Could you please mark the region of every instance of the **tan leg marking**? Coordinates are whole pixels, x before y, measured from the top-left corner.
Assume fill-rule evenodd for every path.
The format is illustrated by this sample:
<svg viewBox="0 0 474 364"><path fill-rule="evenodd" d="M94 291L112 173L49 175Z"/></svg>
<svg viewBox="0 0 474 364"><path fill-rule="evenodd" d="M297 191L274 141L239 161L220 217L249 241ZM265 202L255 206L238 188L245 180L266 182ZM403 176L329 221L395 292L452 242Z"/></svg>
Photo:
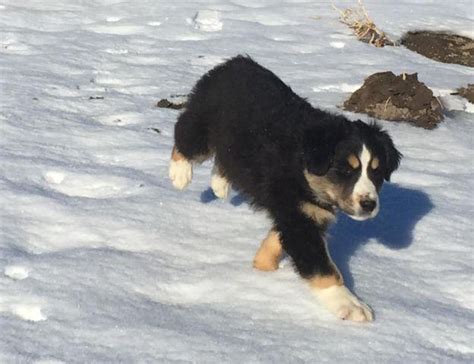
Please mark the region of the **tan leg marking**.
<svg viewBox="0 0 474 364"><path fill-rule="evenodd" d="M350 292L344 284L342 277L336 268L336 273L326 276L316 276L308 280L309 285L320 301L330 312L340 319L360 322L373 321L373 313L369 306L368 306L357 298L354 294Z"/></svg>
<svg viewBox="0 0 474 364"><path fill-rule="evenodd" d="M316 222L319 226L326 226L332 222L335 218L334 214L329 211L309 202L304 202L300 204L300 210L307 216Z"/></svg>
<svg viewBox="0 0 474 364"><path fill-rule="evenodd" d="M344 285L344 282L342 277L340 273L339 272L335 273L336 274L325 276L316 276L308 280L311 288L316 289L323 289L328 288L332 286L340 286Z"/></svg>
<svg viewBox="0 0 474 364"><path fill-rule="evenodd" d="M254 268L264 271L273 271L278 269L280 259L283 252L282 246L281 246L279 234L271 229L267 236L262 242L260 247L255 256L253 263Z"/></svg>
<svg viewBox="0 0 474 364"><path fill-rule="evenodd" d="M176 162L182 160L186 160L186 158L177 150L176 146L173 146L171 159Z"/></svg>

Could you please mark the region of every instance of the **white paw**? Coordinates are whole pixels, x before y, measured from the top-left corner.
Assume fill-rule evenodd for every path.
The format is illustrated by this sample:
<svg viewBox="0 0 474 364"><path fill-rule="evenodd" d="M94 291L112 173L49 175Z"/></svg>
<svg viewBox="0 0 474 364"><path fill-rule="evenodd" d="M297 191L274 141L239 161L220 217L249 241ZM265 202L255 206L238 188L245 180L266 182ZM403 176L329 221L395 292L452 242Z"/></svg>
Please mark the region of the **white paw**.
<svg viewBox="0 0 474 364"><path fill-rule="evenodd" d="M217 174L213 174L211 180L211 187L216 197L223 199L227 198L227 197L229 193L230 185L226 178L223 177Z"/></svg>
<svg viewBox="0 0 474 364"><path fill-rule="evenodd" d="M362 302L356 297L344 286L332 286L328 288L317 290L315 292L322 303L336 316L341 319L360 322L367 321L373 321L373 314L371 309L366 304Z"/></svg>
<svg viewBox="0 0 474 364"><path fill-rule="evenodd" d="M192 180L192 164L188 161L183 159L177 161L171 160L169 168L169 176L172 182L174 187L180 190L184 189Z"/></svg>

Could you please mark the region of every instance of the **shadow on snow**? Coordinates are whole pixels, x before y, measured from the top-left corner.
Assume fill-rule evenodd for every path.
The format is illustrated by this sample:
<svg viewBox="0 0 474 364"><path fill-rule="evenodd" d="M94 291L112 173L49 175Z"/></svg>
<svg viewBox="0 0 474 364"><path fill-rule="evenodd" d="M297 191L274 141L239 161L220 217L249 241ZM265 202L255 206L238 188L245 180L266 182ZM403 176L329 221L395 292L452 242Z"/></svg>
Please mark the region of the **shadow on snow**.
<svg viewBox="0 0 474 364"><path fill-rule="evenodd" d="M352 289L354 284L349 268L349 260L361 246L367 243L369 239L374 239L391 249L400 249L407 248L413 242L413 231L417 223L433 209L433 204L426 193L418 190L402 187L395 184L385 184L380 194L381 208L376 218L362 222L356 221L343 214L338 215L338 221L329 229L329 248L333 259L343 275L347 286Z"/></svg>
<svg viewBox="0 0 474 364"><path fill-rule="evenodd" d="M206 204L218 199L215 195L210 187L209 188L201 193L200 198L201 202ZM236 194L230 199L230 203L234 206L236 207L241 205L246 201L244 197L240 194Z"/></svg>
<svg viewBox="0 0 474 364"><path fill-rule="evenodd" d="M391 249L401 249L406 248L413 242L413 231L416 225L434 206L427 194L421 191L387 183L383 187L380 195L381 209L376 218L362 222L356 221L341 213L338 217L338 221L329 229L329 248L331 256L343 275L347 286L352 289L354 285L353 278L349 269L349 263L350 259L360 247L367 243L370 239L374 239ZM202 192L200 198L202 203L209 203L217 199L210 187ZM238 194L231 198L230 203L235 206L239 206L246 201L242 195Z"/></svg>

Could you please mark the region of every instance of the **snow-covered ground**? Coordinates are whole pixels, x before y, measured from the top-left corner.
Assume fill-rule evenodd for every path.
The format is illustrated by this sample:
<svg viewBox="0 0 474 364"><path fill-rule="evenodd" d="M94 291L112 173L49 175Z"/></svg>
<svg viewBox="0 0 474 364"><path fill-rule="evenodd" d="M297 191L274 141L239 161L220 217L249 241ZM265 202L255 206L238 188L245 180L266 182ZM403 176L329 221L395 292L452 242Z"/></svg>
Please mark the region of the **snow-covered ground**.
<svg viewBox="0 0 474 364"><path fill-rule="evenodd" d="M0 363L148 362L247 363L351 362L365 363L474 362L473 205L473 107L449 92L474 80L471 68L434 62L402 47L377 49L354 39L349 30L339 22L330 1L196 0L189 1L51 0L2 0L0 14ZM175 94L186 94L201 75L219 62L238 53L247 53L274 72L315 105L333 111L374 71L414 72L449 105L446 122L432 131L382 121L405 156L391 183L384 187L382 213L373 221L360 223L341 216L331 233L330 249L350 288L374 309L377 320L365 325L338 321L320 306L286 260L277 273L254 272L251 259L270 225L264 214L254 213L234 191L227 201L216 200L209 189L210 163L196 169L193 184L183 193L174 190L166 175L177 111L155 108L157 100ZM378 25L397 40L405 31L422 28L450 30L474 37L472 0L365 0L366 8ZM335 1L340 8L354 5L356 1Z"/></svg>

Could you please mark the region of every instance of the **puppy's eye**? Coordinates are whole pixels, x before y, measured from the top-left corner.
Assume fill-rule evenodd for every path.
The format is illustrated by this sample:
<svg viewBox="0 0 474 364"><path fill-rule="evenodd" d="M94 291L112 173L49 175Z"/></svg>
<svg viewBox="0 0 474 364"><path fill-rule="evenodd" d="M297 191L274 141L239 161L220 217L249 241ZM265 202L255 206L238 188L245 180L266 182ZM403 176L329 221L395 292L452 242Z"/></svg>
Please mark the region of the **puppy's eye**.
<svg viewBox="0 0 474 364"><path fill-rule="evenodd" d="M346 165L338 169L338 173L342 176L345 177L349 177L354 174L356 170L351 166L350 165Z"/></svg>

